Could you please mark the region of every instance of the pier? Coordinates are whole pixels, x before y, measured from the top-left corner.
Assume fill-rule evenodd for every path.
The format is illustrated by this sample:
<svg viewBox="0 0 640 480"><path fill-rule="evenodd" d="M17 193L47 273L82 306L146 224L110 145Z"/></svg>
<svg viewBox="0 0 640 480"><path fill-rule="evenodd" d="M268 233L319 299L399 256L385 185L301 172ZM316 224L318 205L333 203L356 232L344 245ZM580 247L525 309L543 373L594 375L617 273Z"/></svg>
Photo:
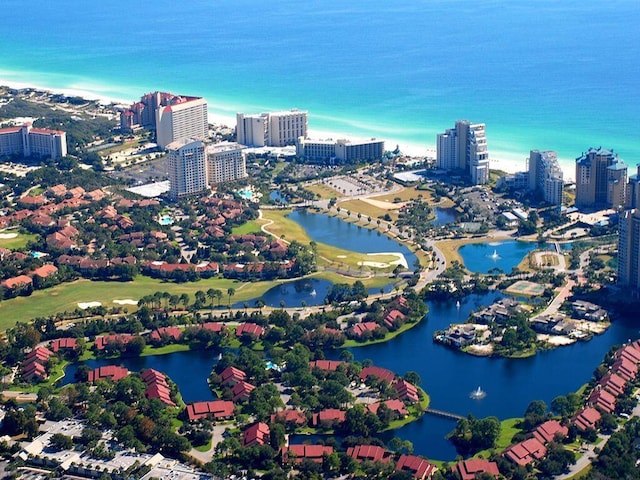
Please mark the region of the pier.
<svg viewBox="0 0 640 480"><path fill-rule="evenodd" d="M466 418L462 416L454 413L453 413L431 408L427 408L424 412L432 415L450 419L453 420L460 420Z"/></svg>

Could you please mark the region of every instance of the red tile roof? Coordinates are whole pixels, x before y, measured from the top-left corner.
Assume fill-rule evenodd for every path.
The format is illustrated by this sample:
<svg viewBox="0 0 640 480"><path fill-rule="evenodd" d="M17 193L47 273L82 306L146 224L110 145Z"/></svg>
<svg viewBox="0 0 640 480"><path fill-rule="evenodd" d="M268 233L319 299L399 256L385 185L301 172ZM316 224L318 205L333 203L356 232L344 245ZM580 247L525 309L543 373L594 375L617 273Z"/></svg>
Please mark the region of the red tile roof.
<svg viewBox="0 0 640 480"><path fill-rule="evenodd" d="M77 347L77 342L75 338L60 338L52 341L50 346L53 352L57 352L61 349L68 349L75 350Z"/></svg>
<svg viewBox="0 0 640 480"><path fill-rule="evenodd" d="M9 289L13 289L19 287L32 285L33 281L32 281L31 277L24 275L21 275L14 277L4 280L0 284Z"/></svg>
<svg viewBox="0 0 640 480"><path fill-rule="evenodd" d="M271 416L271 423L278 421L286 423L294 424L299 425L304 425L307 423L307 419L306 415L302 412L298 410L292 409L286 409Z"/></svg>
<svg viewBox="0 0 640 480"><path fill-rule="evenodd" d="M397 380L393 385L393 387L398 393L399 398L416 404L419 400L418 391L416 387L412 384L404 380Z"/></svg>
<svg viewBox="0 0 640 480"><path fill-rule="evenodd" d="M282 456L283 462L287 462L293 458L296 463L300 463L306 459L317 463L321 463L325 455L331 455L334 450L332 446L300 444L286 446L282 448Z"/></svg>
<svg viewBox="0 0 640 480"><path fill-rule="evenodd" d="M382 447L370 445L356 445L358 446L351 447L347 449L347 454L359 462L368 461L377 461L388 462L390 458L390 454L383 449Z"/></svg>
<svg viewBox="0 0 640 480"><path fill-rule="evenodd" d="M531 438L517 444L513 445L504 451L504 456L518 465L525 466L537 460L544 458L547 453L547 449L540 441L535 438Z"/></svg>
<svg viewBox="0 0 640 480"><path fill-rule="evenodd" d="M344 363L346 363L342 361L328 360L318 360L309 362L310 368L317 368L324 371L336 371L338 367Z"/></svg>
<svg viewBox="0 0 640 480"><path fill-rule="evenodd" d="M171 406L175 406L175 404L171 398L171 393L167 378L163 373L153 369L146 369L141 376L147 386L145 393L146 397L150 399L156 398L165 404Z"/></svg>
<svg viewBox="0 0 640 480"><path fill-rule="evenodd" d="M265 329L261 326L254 323L246 322L248 323L243 323L239 325L236 329L236 336L240 337L245 334L249 334L254 335L257 337L261 337L264 333Z"/></svg>
<svg viewBox="0 0 640 480"><path fill-rule="evenodd" d="M240 400L247 400L250 394L256 387L244 381L241 381L235 385L232 389L233 398L232 399L234 402Z"/></svg>
<svg viewBox="0 0 640 480"><path fill-rule="evenodd" d="M234 367L230 366L221 372L220 377L222 383L227 385L232 386L238 383L247 379L246 373Z"/></svg>
<svg viewBox="0 0 640 480"><path fill-rule="evenodd" d="M376 330L379 326L376 322L361 322L353 325L352 330L352 335L359 337L363 335L366 331L372 331Z"/></svg>
<svg viewBox="0 0 640 480"><path fill-rule="evenodd" d="M338 409L326 409L314 414L313 415L312 422L314 426L325 425L330 425L339 424L345 421L346 417L346 412Z"/></svg>
<svg viewBox="0 0 640 480"><path fill-rule="evenodd" d="M234 412L234 405L232 401L216 400L217 401L197 402L187 405L185 409L186 410L189 421L195 421L210 415L216 419L229 418L233 416Z"/></svg>
<svg viewBox="0 0 640 480"><path fill-rule="evenodd" d="M568 434L568 428L562 425L556 420L549 420L538 426L535 430L533 434L535 438L543 444L549 443L555 440L559 437L566 437Z"/></svg>
<svg viewBox="0 0 640 480"><path fill-rule="evenodd" d="M609 413L613 413L615 409L616 399L612 394L605 390L597 387L591 394L588 399L587 403L604 411Z"/></svg>
<svg viewBox="0 0 640 480"><path fill-rule="evenodd" d="M125 344L132 340L134 336L130 334L113 334L109 335L97 336L95 340L95 345L98 350L103 350L108 343L117 343L119 342Z"/></svg>
<svg viewBox="0 0 640 480"><path fill-rule="evenodd" d="M201 325L201 328L217 333L223 331L225 328L225 324L221 322L206 322Z"/></svg>
<svg viewBox="0 0 640 480"><path fill-rule="evenodd" d="M243 439L242 443L244 447L248 447L256 445L264 445L269 443L270 439L270 429L268 425L262 422L259 422L248 427L243 433Z"/></svg>
<svg viewBox="0 0 640 480"><path fill-rule="evenodd" d="M386 381L390 384L392 384L396 376L394 372L380 367L373 366L369 366L362 369L362 370L359 376L360 380L366 380L370 377L376 377L380 380Z"/></svg>
<svg viewBox="0 0 640 480"><path fill-rule="evenodd" d="M459 473L461 480L475 480L476 476L482 473L488 473L497 477L501 474L498 469L497 463L482 459L474 458L460 462L452 468Z"/></svg>
<svg viewBox="0 0 640 480"><path fill-rule="evenodd" d="M409 413L406 407L402 401L396 399L393 399L382 402L377 402L367 405L367 409L373 414L377 414L379 408L381 404L385 404L390 410L402 416L408 415Z"/></svg>
<svg viewBox="0 0 640 480"><path fill-rule="evenodd" d="M617 374L610 372L603 376L600 380L599 384L606 390L613 395L617 397L624 393L627 381Z"/></svg>
<svg viewBox="0 0 640 480"><path fill-rule="evenodd" d="M33 274L42 278L47 278L48 276L56 274L58 272L58 268L55 266L51 264L47 264L35 269L33 272Z"/></svg>
<svg viewBox="0 0 640 480"><path fill-rule="evenodd" d="M88 379L89 382L97 382L98 380L109 379L113 381L117 381L127 376L129 372L126 368L118 366L111 365L109 366L105 366L99 367L89 372Z"/></svg>
<svg viewBox="0 0 640 480"><path fill-rule="evenodd" d="M151 332L150 337L151 339L158 342L163 340L164 338L168 338L176 340L179 340L183 332L181 328L175 327L161 327Z"/></svg>
<svg viewBox="0 0 640 480"><path fill-rule="evenodd" d="M405 471L413 475L414 478L418 480L422 480L430 477L437 470L436 466L425 459L414 455L401 455L396 465L396 471Z"/></svg>
<svg viewBox="0 0 640 480"><path fill-rule="evenodd" d="M592 429L596 429L597 425L601 418L601 414L594 408L590 407L586 407L577 413L574 419L574 423L578 429L583 430Z"/></svg>

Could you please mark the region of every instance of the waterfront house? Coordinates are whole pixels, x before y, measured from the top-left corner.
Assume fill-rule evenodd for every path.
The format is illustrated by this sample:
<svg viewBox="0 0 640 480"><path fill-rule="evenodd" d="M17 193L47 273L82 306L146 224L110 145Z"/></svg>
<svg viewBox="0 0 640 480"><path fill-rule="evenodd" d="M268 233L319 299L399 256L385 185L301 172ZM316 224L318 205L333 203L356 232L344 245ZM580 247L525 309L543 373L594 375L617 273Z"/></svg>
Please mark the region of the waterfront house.
<svg viewBox="0 0 640 480"><path fill-rule="evenodd" d="M358 462L371 461L375 462L378 461L386 463L390 461L392 455L379 446L369 445L355 445L357 446L347 448L347 454L353 458Z"/></svg>
<svg viewBox="0 0 640 480"><path fill-rule="evenodd" d="M332 446L300 444L292 445L282 448L282 463L287 463L288 461L292 461L296 463L300 463L306 460L316 463L322 463L325 457L332 454L334 450Z"/></svg>
<svg viewBox="0 0 640 480"><path fill-rule="evenodd" d="M171 394L169 385L167 381L167 377L162 373L154 369L149 368L142 372L141 376L146 385L145 396L149 399L155 398L159 400L163 403L170 406L176 406L176 405L171 398Z"/></svg>
<svg viewBox="0 0 640 480"><path fill-rule="evenodd" d="M88 376L88 380L90 383L94 383L100 380L106 380L117 381L129 375L129 372L126 368L118 366L111 365L99 367L89 372Z"/></svg>
<svg viewBox="0 0 640 480"><path fill-rule="evenodd" d="M397 309L393 309L386 314L384 318L384 323L388 328L393 329L398 328L398 323L405 321L405 315Z"/></svg>
<svg viewBox="0 0 640 480"><path fill-rule="evenodd" d="M495 477L499 477L500 473L496 462L492 462L481 458L474 458L462 461L451 468L451 469L459 475L461 480L475 480L480 474L487 473L492 475Z"/></svg>
<svg viewBox="0 0 640 480"><path fill-rule="evenodd" d="M624 356L620 356L614 363L611 368L610 371L617 374L624 379L629 382L635 380L638 373L638 364L628 359Z"/></svg>
<svg viewBox="0 0 640 480"><path fill-rule="evenodd" d="M186 414L189 421L194 421L211 416L216 420L227 419L233 417L234 413L234 405L232 401L216 400L217 401L197 402L190 404L185 407Z"/></svg>
<svg viewBox="0 0 640 480"><path fill-rule="evenodd" d="M547 453L546 447L536 438L530 438L521 442L511 446L502 453L506 458L519 465L525 467L530 464L545 457Z"/></svg>
<svg viewBox="0 0 640 480"><path fill-rule="evenodd" d="M418 390L415 386L408 382L404 380L397 380L392 386L397 393L399 398L404 401L407 401L411 403L415 403L419 402Z"/></svg>
<svg viewBox="0 0 640 480"><path fill-rule="evenodd" d="M567 436L569 432L567 427L563 426L556 420L548 420L540 425L534 430L533 435L540 443L545 444L558 440Z"/></svg>
<svg viewBox="0 0 640 480"><path fill-rule="evenodd" d="M22 376L25 381L38 381L46 379L48 375L47 376L46 366L51 356L53 356L53 352L45 347L43 346L38 346L26 355L22 363Z"/></svg>
<svg viewBox="0 0 640 480"><path fill-rule="evenodd" d="M241 381L232 387L232 395L233 395L232 399L234 402L241 401L247 401L249 398L251 392L257 387L244 381Z"/></svg>
<svg viewBox="0 0 640 480"><path fill-rule="evenodd" d="M259 445L267 445L270 441L270 429L267 424L262 422L258 422L248 427L243 433L242 443L243 447L249 447Z"/></svg>
<svg viewBox="0 0 640 480"><path fill-rule="evenodd" d="M325 409L313 414L312 419L312 425L315 427L332 428L342 423L346 420L346 412L338 409Z"/></svg>
<svg viewBox="0 0 640 480"><path fill-rule="evenodd" d="M381 381L386 381L390 385L392 384L396 377L395 373L387 369L379 367L373 366L369 366L362 369L359 375L360 380L366 381L374 377Z"/></svg>
<svg viewBox="0 0 640 480"><path fill-rule="evenodd" d="M309 365L311 369L317 368L323 371L327 372L331 372L336 371L338 367L344 363L346 363L342 361L328 360L317 360L309 362Z"/></svg>
<svg viewBox="0 0 640 480"><path fill-rule="evenodd" d="M220 374L220 379L222 384L231 387L235 386L237 384L246 380L247 376L245 372L232 366L230 366L223 370Z"/></svg>
<svg viewBox="0 0 640 480"><path fill-rule="evenodd" d="M152 332L150 335L150 338L153 342L160 343L164 341L170 341L168 340L176 341L180 340L181 336L183 332L181 328L175 327L160 327Z"/></svg>
<svg viewBox="0 0 640 480"><path fill-rule="evenodd" d="M624 379L614 372L609 372L602 377L599 382L599 385L607 391L616 397L620 396L624 393L627 382Z"/></svg>
<svg viewBox="0 0 640 480"><path fill-rule="evenodd" d="M372 403L367 405L367 410L375 415L378 411L381 405L383 404L390 410L399 417L402 418L406 417L409 413L405 405L402 401L395 399L391 399L383 402L378 402Z"/></svg>
<svg viewBox="0 0 640 480"><path fill-rule="evenodd" d="M597 429L597 425L601 418L600 412L594 408L590 407L586 407L581 410L574 416L573 421L574 424L579 430L584 431L590 429Z"/></svg>
<svg viewBox="0 0 640 480"><path fill-rule="evenodd" d="M616 397L607 391L598 386L593 391L589 397L587 403L608 413L612 413L615 411Z"/></svg>
<svg viewBox="0 0 640 480"><path fill-rule="evenodd" d="M415 480L424 480L430 478L437 471L437 467L424 458L412 455L403 455L399 458L395 468L396 471L403 471L412 475Z"/></svg>
<svg viewBox="0 0 640 480"><path fill-rule="evenodd" d="M375 322L362 322L360 323L354 324L350 330L350 333L353 337L358 338L362 337L366 332L372 332L381 327Z"/></svg>
<svg viewBox="0 0 640 480"><path fill-rule="evenodd" d="M129 334L112 334L110 335L106 335L96 336L95 341L95 348L99 351L104 350L108 344L126 344L136 336Z"/></svg>

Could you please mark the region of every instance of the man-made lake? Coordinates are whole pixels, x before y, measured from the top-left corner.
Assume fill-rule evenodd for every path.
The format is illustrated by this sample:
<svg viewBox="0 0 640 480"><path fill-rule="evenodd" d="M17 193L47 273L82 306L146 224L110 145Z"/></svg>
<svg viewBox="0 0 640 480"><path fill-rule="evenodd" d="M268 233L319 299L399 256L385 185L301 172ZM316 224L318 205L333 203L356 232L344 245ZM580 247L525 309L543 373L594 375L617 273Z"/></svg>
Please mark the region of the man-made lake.
<svg viewBox="0 0 640 480"><path fill-rule="evenodd" d="M446 208L434 207L435 218L432 222L433 227L438 227L443 226L449 224L454 224L457 222L458 214L454 208Z"/></svg>
<svg viewBox="0 0 640 480"><path fill-rule="evenodd" d="M514 240L509 241L477 243L460 246L459 252L463 260L465 266L470 272L485 274L490 273L491 269L498 268L503 272L508 273L522 261L528 253L534 250L547 249L551 248L549 245L532 242L525 242Z"/></svg>
<svg viewBox="0 0 640 480"><path fill-rule="evenodd" d="M339 218L326 215L309 213L303 210L297 210L291 213L288 217L303 227L307 233L314 241L350 251L365 253L395 252L404 254L410 270L415 265L417 258L408 248L375 230L361 227L344 221Z"/></svg>
<svg viewBox="0 0 640 480"><path fill-rule="evenodd" d="M607 332L589 341L538 353L535 357L524 359L501 359L473 357L434 343L432 337L434 331L442 329L453 323L465 321L471 311L487 305L502 296L498 291L480 295L471 295L462 299L459 308L455 300L427 302L430 313L422 323L387 343L350 349L357 360L371 359L375 365L390 369L402 376L408 371L416 371L422 378L422 386L430 396L433 408L463 415L471 413L477 417L493 415L501 419L522 416L531 400L542 399L549 405L554 397L574 391L590 380L592 373L611 346L639 337L639 325L631 319L618 319ZM86 363L92 368L107 364L120 364L134 371L152 367L167 374L178 386L185 402L213 399L206 380L217 359L218 351L177 352L169 355L105 361L95 360ZM455 422L426 414L420 421L412 423L394 432L395 436L412 441L416 452L433 459L452 460L456 457L455 448L443 437L455 427ZM77 365L67 367L64 383L72 383ZM480 386L487 396L480 400L474 400L468 395ZM340 350L327 351L327 358L339 358Z"/></svg>

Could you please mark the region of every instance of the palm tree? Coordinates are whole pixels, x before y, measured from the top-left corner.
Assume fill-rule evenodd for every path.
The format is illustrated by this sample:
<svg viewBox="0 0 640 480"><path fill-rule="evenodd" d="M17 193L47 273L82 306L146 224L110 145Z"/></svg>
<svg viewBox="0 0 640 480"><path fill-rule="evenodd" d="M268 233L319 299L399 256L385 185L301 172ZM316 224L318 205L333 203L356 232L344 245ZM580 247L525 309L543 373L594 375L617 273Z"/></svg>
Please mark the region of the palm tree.
<svg viewBox="0 0 640 480"><path fill-rule="evenodd" d="M182 293L179 298L180 298L180 302L184 305L185 309L187 309L189 305L190 302L189 295L185 293Z"/></svg>
<svg viewBox="0 0 640 480"><path fill-rule="evenodd" d="M264 300L260 299L259 299L255 301L255 306L262 311L263 307L264 309L265 304Z"/></svg>
<svg viewBox="0 0 640 480"><path fill-rule="evenodd" d="M233 288L229 288L227 289L228 299L228 305L230 309L231 307L231 299L235 294L235 289Z"/></svg>

